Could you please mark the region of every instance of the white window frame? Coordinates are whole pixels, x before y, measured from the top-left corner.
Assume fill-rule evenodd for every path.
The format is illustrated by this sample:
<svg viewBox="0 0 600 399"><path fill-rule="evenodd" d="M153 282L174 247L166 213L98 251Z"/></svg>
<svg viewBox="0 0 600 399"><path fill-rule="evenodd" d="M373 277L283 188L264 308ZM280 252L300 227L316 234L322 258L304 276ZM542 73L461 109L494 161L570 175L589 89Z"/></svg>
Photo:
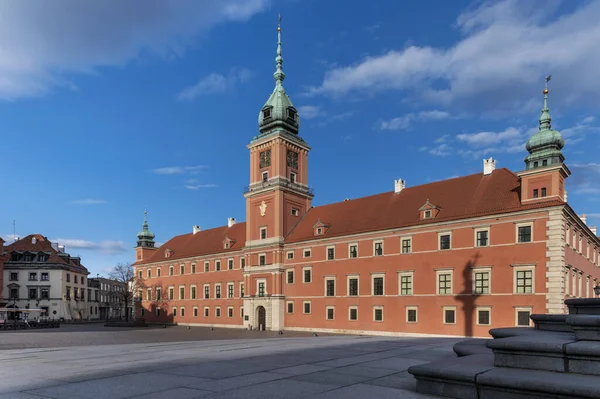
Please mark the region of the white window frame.
<svg viewBox="0 0 600 399"><path fill-rule="evenodd" d="M243 306L239 306L240 316L243 320L244 316L244 306L242 305Z"/></svg>
<svg viewBox="0 0 600 399"><path fill-rule="evenodd" d="M204 284L203 286L202 299L210 299L210 294L211 290L210 288L210 284ZM208 298L205 297L206 287L208 287Z"/></svg>
<svg viewBox="0 0 600 399"><path fill-rule="evenodd" d="M356 275L348 275L347 278L347 285L346 296L351 297L359 297L360 295L360 279L358 274L354 274ZM357 281L357 295L350 295L350 280L353 280L351 279L356 279ZM384 287L385 289L385 285L384 283Z"/></svg>
<svg viewBox="0 0 600 399"><path fill-rule="evenodd" d="M432 217L432 211L430 210L424 210L424 219L428 219Z"/></svg>
<svg viewBox="0 0 600 399"><path fill-rule="evenodd" d="M405 319L406 323L411 324L417 324L418 322L418 306L406 306L405 315ZM409 321L408 316L409 309L410 310L415 310L416 314L416 320L414 321Z"/></svg>
<svg viewBox="0 0 600 399"><path fill-rule="evenodd" d="M492 268L491 266L487 267L481 266L483 267L473 267L472 270L472 293L478 295L490 295L492 291ZM482 273L487 271L488 275L488 293L480 293L476 292L476 273Z"/></svg>
<svg viewBox="0 0 600 399"><path fill-rule="evenodd" d="M441 296L449 295L453 295L454 293L454 282L453 275L454 269L452 268L448 268L444 269L437 269L436 272L436 295ZM440 292L440 283L439 276L442 274L450 274L450 278L451 292L442 294Z"/></svg>
<svg viewBox="0 0 600 399"><path fill-rule="evenodd" d="M234 258L228 258L227 263L227 270L233 270L234 270L235 266L235 263ZM229 267L231 264L231 269Z"/></svg>
<svg viewBox="0 0 600 399"><path fill-rule="evenodd" d="M311 258L312 254L312 249L310 248L305 248L301 250L303 251L302 252L303 258ZM308 251L308 256L306 256L306 252Z"/></svg>
<svg viewBox="0 0 600 399"><path fill-rule="evenodd" d="M333 298L334 298L338 295L336 295L337 288L336 277L334 276L329 276L324 278L324 297ZM332 296L327 295L327 282L329 281L333 281L334 283L334 295Z"/></svg>
<svg viewBox="0 0 600 399"><path fill-rule="evenodd" d="M536 293L535 287L536 281L535 274L536 274L535 270L536 270L534 263L530 265L513 265L513 295L532 295ZM517 271L526 271L531 269L532 273L532 293L517 293Z"/></svg>
<svg viewBox="0 0 600 399"><path fill-rule="evenodd" d="M219 271L223 270L221 268L221 262L220 260L216 260L214 261L215 265L215 271Z"/></svg>
<svg viewBox="0 0 600 399"><path fill-rule="evenodd" d="M215 283L214 286L214 299L223 299L222 284L220 283ZM217 297L217 291L219 292L220 298ZM217 287L219 287L219 290L217 290Z"/></svg>
<svg viewBox="0 0 600 399"><path fill-rule="evenodd" d="M398 295L401 296L413 296L414 294L414 271L399 271L398 274ZM411 294L402 294L402 277L404 277L407 276L411 277L411 284L410 286Z"/></svg>
<svg viewBox="0 0 600 399"><path fill-rule="evenodd" d="M234 282L230 282L228 283L227 284L227 299L231 299L235 298L235 284ZM231 287L233 287L233 296L231 297L229 297L230 286Z"/></svg>
<svg viewBox="0 0 600 399"><path fill-rule="evenodd" d="M295 310L295 308L294 301L286 301L286 313L289 314L293 314ZM291 304L292 306L292 310L290 313L289 309L289 305Z"/></svg>
<svg viewBox="0 0 600 399"><path fill-rule="evenodd" d="M293 260L294 258L294 250L291 250L286 252L286 260ZM290 257L289 255L291 254L292 256Z"/></svg>
<svg viewBox="0 0 600 399"><path fill-rule="evenodd" d="M522 326L518 324L518 313L521 311L528 311L530 315L533 314L532 307L530 306L522 306L518 307L515 307L515 327L529 327L532 325L532 321L529 317L529 322L527 326L523 325Z"/></svg>
<svg viewBox="0 0 600 399"><path fill-rule="evenodd" d="M358 242L348 243L348 259L356 259L359 257L358 246ZM352 246L356 246L356 257L352 257L351 254L351 248Z"/></svg>
<svg viewBox="0 0 600 399"><path fill-rule="evenodd" d="M453 249L452 242L452 231L445 231L443 232L438 232L437 245L438 243L438 251L449 251ZM449 236L449 241L450 247L447 249L442 249L441 246L441 237L447 235Z"/></svg>
<svg viewBox="0 0 600 399"><path fill-rule="evenodd" d="M357 322L359 318L358 310L358 306L354 305L352 306L348 306L348 321L353 322ZM351 310L356 310L356 318L355 320L351 319Z"/></svg>
<svg viewBox="0 0 600 399"><path fill-rule="evenodd" d="M293 269L290 269L286 270L285 280L286 284L290 284L294 284L296 280L295 277L295 270ZM292 276L292 282L290 283L289 281L289 277L290 273Z"/></svg>
<svg viewBox="0 0 600 399"><path fill-rule="evenodd" d="M196 300L197 298L197 286L195 284L190 286L190 299Z"/></svg>
<svg viewBox="0 0 600 399"><path fill-rule="evenodd" d="M259 294L259 287L260 283L263 283L264 285L264 297L266 297L268 296L267 287L267 279L265 278L259 278L257 279L256 280L256 295L258 298Z"/></svg>
<svg viewBox="0 0 600 399"><path fill-rule="evenodd" d="M328 261L335 261L336 259L335 249L335 245L331 245L326 247L325 259ZM333 249L333 258L331 259L329 259L329 255L328 257L329 251L331 249Z"/></svg>
<svg viewBox="0 0 600 399"><path fill-rule="evenodd" d="M227 311L228 312L227 315L228 318L233 318L234 316L234 307L232 306L228 306Z"/></svg>
<svg viewBox="0 0 600 399"><path fill-rule="evenodd" d="M203 317L210 317L210 307L206 306L203 309Z"/></svg>
<svg viewBox="0 0 600 399"><path fill-rule="evenodd" d="M457 307L455 306L443 306L442 309L442 320L443 324L450 325L456 325L457 323ZM454 323L448 323L447 324L445 315L447 310L453 310L454 312Z"/></svg>
<svg viewBox="0 0 600 399"><path fill-rule="evenodd" d="M146 299L147 301L151 301L152 299L152 290L151 288L147 288L146 293Z"/></svg>
<svg viewBox="0 0 600 399"><path fill-rule="evenodd" d="M371 276L371 296L383 297L385 296L386 286L385 277L385 273L372 273ZM383 291L382 295L375 295L374 290L374 282L375 278L379 278L379 277L383 278Z"/></svg>
<svg viewBox="0 0 600 399"><path fill-rule="evenodd" d="M177 317L178 316L177 307L175 306L173 307L172 308L172 315L173 317Z"/></svg>
<svg viewBox="0 0 600 399"><path fill-rule="evenodd" d="M175 266L171 265L169 267L169 276L173 276L174 274L174 267Z"/></svg>
<svg viewBox="0 0 600 399"><path fill-rule="evenodd" d="M221 308L220 306L216 306L215 309L215 317L217 318L221 318L222 314L221 316Z"/></svg>
<svg viewBox="0 0 600 399"><path fill-rule="evenodd" d="M480 248L489 247L491 244L491 236L490 231L491 231L490 227L484 227L480 228L475 228L474 231L474 247L476 248ZM478 245L478 241L477 234L480 232L485 232L483 231L487 232L487 244L485 245Z"/></svg>
<svg viewBox="0 0 600 399"><path fill-rule="evenodd" d="M372 254L374 257L379 256L384 256L385 254L384 240L375 240L373 241ZM376 255L376 244L381 244L381 255Z"/></svg>
<svg viewBox="0 0 600 399"><path fill-rule="evenodd" d="M194 306L193 309L193 317L198 317L199 312L199 308L196 306Z"/></svg>
<svg viewBox="0 0 600 399"><path fill-rule="evenodd" d="M265 226L259 228L259 239L262 240L266 239L268 238L267 231L267 227ZM263 234L263 230L264 232L264 237L266 238L262 238Z"/></svg>
<svg viewBox="0 0 600 399"><path fill-rule="evenodd" d="M331 305L327 305L326 308L325 317L326 321L334 321L335 319L335 306ZM333 310L333 318L330 319L328 316L328 313L330 309Z"/></svg>
<svg viewBox="0 0 600 399"><path fill-rule="evenodd" d="M180 313L179 311L180 317L185 317L185 307L183 306L180 307Z"/></svg>
<svg viewBox="0 0 600 399"><path fill-rule="evenodd" d="M303 314L312 314L312 306L311 301L303 301L302 310L303 310ZM307 313L306 310L305 304L309 304L310 312Z"/></svg>
<svg viewBox="0 0 600 399"><path fill-rule="evenodd" d="M263 171L261 174L261 182L264 182L269 180L269 175L268 171ZM266 180L265 178L266 175Z"/></svg>
<svg viewBox="0 0 600 399"><path fill-rule="evenodd" d="M244 286L244 282L239 282L239 292L240 298L241 298L245 297ZM242 293L244 294L242 297Z"/></svg>
<svg viewBox="0 0 600 399"><path fill-rule="evenodd" d="M515 223L515 243L520 244L526 244L533 243L535 239L534 236L534 221L529 221L531 222ZM522 227L526 227L529 226L531 230L531 240L528 242L519 242L519 228Z"/></svg>
<svg viewBox="0 0 600 399"><path fill-rule="evenodd" d="M491 326L492 324L492 310L491 306L476 306L476 325L481 326ZM479 321L479 312L481 312L482 311L488 311L489 313L489 324L480 324Z"/></svg>
<svg viewBox="0 0 600 399"><path fill-rule="evenodd" d="M267 260L266 253L262 253L258 254L258 264L259 266L263 266L267 265ZM261 257L264 257L264 265L261 265Z"/></svg>
<svg viewBox="0 0 600 399"><path fill-rule="evenodd" d="M308 284L312 283L314 279L313 276L312 270L312 266L307 266L302 268L302 283L304 284ZM305 279L305 270L310 270L311 280L312 281L307 282Z"/></svg>
<svg viewBox="0 0 600 399"><path fill-rule="evenodd" d="M204 264L204 268L203 272L210 272L210 263L209 261L205 261Z"/></svg>
<svg viewBox="0 0 600 399"><path fill-rule="evenodd" d="M174 300L175 298L174 291L174 287L172 286L170 286L168 290L168 299L170 300Z"/></svg>
<svg viewBox="0 0 600 399"><path fill-rule="evenodd" d="M379 323L380 323L384 322L385 318L384 313L384 307L380 305L376 305L372 307L372 313L373 321ZM376 320L375 313L376 315L376 310L381 310L381 320Z"/></svg>
<svg viewBox="0 0 600 399"><path fill-rule="evenodd" d="M179 295L179 300L184 300L185 298L185 285L181 285L179 286L179 290L178 297ZM183 295L184 293L183 298L181 294L182 294L182 289L183 291Z"/></svg>
<svg viewBox="0 0 600 399"><path fill-rule="evenodd" d="M299 215L299 209L294 207L292 207L291 210L291 215L294 216L298 217Z"/></svg>
<svg viewBox="0 0 600 399"><path fill-rule="evenodd" d="M186 264L182 263L179 265L179 269L180 275L185 275L185 265ZM183 269L183 273L182 271Z"/></svg>
<svg viewBox="0 0 600 399"><path fill-rule="evenodd" d="M290 172L290 182L295 183L293 184L297 184L297 173L293 172ZM293 175L293 179L292 177Z"/></svg>
<svg viewBox="0 0 600 399"><path fill-rule="evenodd" d="M197 266L196 262L192 262L194 263L191 263L191 274L196 274L197 270L196 268Z"/></svg>
<svg viewBox="0 0 600 399"><path fill-rule="evenodd" d="M409 254L413 252L412 250L413 246L412 240L412 236L401 236L400 239L400 254ZM408 240L410 243L410 248L409 252L404 252L403 241Z"/></svg>

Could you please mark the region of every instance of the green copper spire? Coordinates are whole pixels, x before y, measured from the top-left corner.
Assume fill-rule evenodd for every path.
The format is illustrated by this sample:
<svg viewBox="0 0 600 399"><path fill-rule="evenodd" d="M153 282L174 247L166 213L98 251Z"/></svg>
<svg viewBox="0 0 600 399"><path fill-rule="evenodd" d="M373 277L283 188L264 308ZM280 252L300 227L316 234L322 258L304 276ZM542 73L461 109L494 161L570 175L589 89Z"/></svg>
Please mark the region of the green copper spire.
<svg viewBox="0 0 600 399"><path fill-rule="evenodd" d="M142 229L137 235L138 240L136 245L139 247L148 247L153 248L155 243L154 240L155 236L149 229L147 218L147 213L145 209L144 214L144 220Z"/></svg>
<svg viewBox="0 0 600 399"><path fill-rule="evenodd" d="M559 132L551 129L551 119L547 103L548 95L549 91L548 86L551 76L546 77L545 88L543 92L544 96L544 104L539 121L539 131L527 141L526 148L529 154L525 159L526 169L531 169L550 165L554 164L563 163L565 158L561 151L564 146L564 140Z"/></svg>
<svg viewBox="0 0 600 399"><path fill-rule="evenodd" d="M299 117L297 111L289 97L287 95L283 87L283 81L285 77L283 70L282 44L281 41L281 18L279 15L278 32L278 38L276 62L276 70L274 74L275 83L275 87L273 92L261 110L258 119L261 136L275 132L285 132L297 135L299 128Z"/></svg>

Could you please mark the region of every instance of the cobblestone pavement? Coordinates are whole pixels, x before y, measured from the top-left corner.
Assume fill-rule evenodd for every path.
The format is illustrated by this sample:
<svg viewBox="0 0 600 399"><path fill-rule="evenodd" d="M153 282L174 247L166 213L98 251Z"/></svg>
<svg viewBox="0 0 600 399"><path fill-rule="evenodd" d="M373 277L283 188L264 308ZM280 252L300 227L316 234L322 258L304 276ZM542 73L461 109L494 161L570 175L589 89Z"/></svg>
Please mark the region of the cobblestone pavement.
<svg viewBox="0 0 600 399"><path fill-rule="evenodd" d="M60 328L19 330L15 331L9 330L0 330L0 349L45 348L68 346L75 346L142 343L175 342L212 340L299 337L307 337L313 334L306 332L285 331L283 336L277 332L263 331L251 331L239 329L222 328L213 330L203 327L186 327L180 326L131 328L115 327L105 327L103 323L92 323L90 324L62 324Z"/></svg>
<svg viewBox="0 0 600 399"><path fill-rule="evenodd" d="M452 345L460 339L428 338L398 338L351 336L330 336L283 338L267 338L262 339L207 340L201 341L146 343L4 350L0 351L0 398L163 398L275 398L310 397L315 399L328 398L432 398L415 392L415 379L405 371L412 365L454 357ZM50 333L56 335L74 336L61 329L61 333ZM153 330L143 330L151 335Z"/></svg>

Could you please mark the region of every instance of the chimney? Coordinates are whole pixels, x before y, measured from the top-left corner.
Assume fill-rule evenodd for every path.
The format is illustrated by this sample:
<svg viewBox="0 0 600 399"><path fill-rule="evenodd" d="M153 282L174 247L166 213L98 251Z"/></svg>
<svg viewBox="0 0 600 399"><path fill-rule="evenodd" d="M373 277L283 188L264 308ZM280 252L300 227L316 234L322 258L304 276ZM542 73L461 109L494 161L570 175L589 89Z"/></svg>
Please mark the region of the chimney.
<svg viewBox="0 0 600 399"><path fill-rule="evenodd" d="M36 244L37 243L37 239L34 235L32 238L32 244Z"/></svg>
<svg viewBox="0 0 600 399"><path fill-rule="evenodd" d="M195 235L197 233L201 231L201 230L200 226L196 225L194 225L193 228L193 234Z"/></svg>
<svg viewBox="0 0 600 399"><path fill-rule="evenodd" d="M232 217L229 217L228 220L228 228L229 228L236 224L236 219Z"/></svg>
<svg viewBox="0 0 600 399"><path fill-rule="evenodd" d="M568 198L568 193L566 189L564 192L564 202L567 202Z"/></svg>
<svg viewBox="0 0 600 399"><path fill-rule="evenodd" d="M590 228L591 232L595 235L593 236L597 236L597 227L595 226L591 226Z"/></svg>
<svg viewBox="0 0 600 399"><path fill-rule="evenodd" d="M58 244L58 251L62 253L65 253L65 246L61 244Z"/></svg>
<svg viewBox="0 0 600 399"><path fill-rule="evenodd" d="M587 218L586 214L581 214L583 215L579 215L580 218L582 222L586 225L587 225Z"/></svg>
<svg viewBox="0 0 600 399"><path fill-rule="evenodd" d="M484 159L483 162L484 169L483 174L486 175L490 175L496 168L496 160L495 160L491 157L488 159Z"/></svg>
<svg viewBox="0 0 600 399"><path fill-rule="evenodd" d="M406 181L401 179L396 179L398 180L394 180L394 192L397 194L401 192L406 186Z"/></svg>
<svg viewBox="0 0 600 399"><path fill-rule="evenodd" d="M53 243L55 242L51 243L52 248L56 251L59 251L59 248L58 243Z"/></svg>

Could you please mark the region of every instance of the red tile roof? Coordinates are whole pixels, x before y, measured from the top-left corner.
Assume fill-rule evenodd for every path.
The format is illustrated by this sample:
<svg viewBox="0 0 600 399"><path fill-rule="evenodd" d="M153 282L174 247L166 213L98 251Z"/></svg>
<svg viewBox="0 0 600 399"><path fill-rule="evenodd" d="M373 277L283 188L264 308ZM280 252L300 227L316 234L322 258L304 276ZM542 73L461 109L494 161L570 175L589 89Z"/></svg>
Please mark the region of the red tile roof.
<svg viewBox="0 0 600 399"><path fill-rule="evenodd" d="M491 175L475 174L407 188L397 194L392 191L380 194L312 208L309 211L286 238L287 243L315 239L313 227L319 220L330 225L324 237L329 237L368 232L468 218L565 204L561 201L551 200L540 203L521 205L520 198L520 185L519 178L509 170L502 168L494 171ZM434 219L421 220L419 210L428 201L441 209Z"/></svg>
<svg viewBox="0 0 600 399"><path fill-rule="evenodd" d="M80 273L89 274L88 270L82 265L77 263L72 259L73 257L60 256L58 251L52 247L52 242L40 234L31 234L5 247L5 250L8 254L13 251L23 252L27 251L35 253L42 252L49 254L49 259L44 263L50 263L67 265L72 269ZM33 245L32 238L36 237L36 243ZM10 257L7 258L8 264L10 261Z"/></svg>
<svg viewBox="0 0 600 399"><path fill-rule="evenodd" d="M159 247L157 251L150 257L144 261L136 262L135 265L159 262L163 261L166 262L190 257L237 251L244 247L246 239L246 222L237 223L230 227L224 226L201 231L195 234L190 233L174 237ZM236 242L231 243L229 248L225 249L223 243L226 237ZM172 251L172 255L168 258L165 257L165 252L168 248Z"/></svg>

